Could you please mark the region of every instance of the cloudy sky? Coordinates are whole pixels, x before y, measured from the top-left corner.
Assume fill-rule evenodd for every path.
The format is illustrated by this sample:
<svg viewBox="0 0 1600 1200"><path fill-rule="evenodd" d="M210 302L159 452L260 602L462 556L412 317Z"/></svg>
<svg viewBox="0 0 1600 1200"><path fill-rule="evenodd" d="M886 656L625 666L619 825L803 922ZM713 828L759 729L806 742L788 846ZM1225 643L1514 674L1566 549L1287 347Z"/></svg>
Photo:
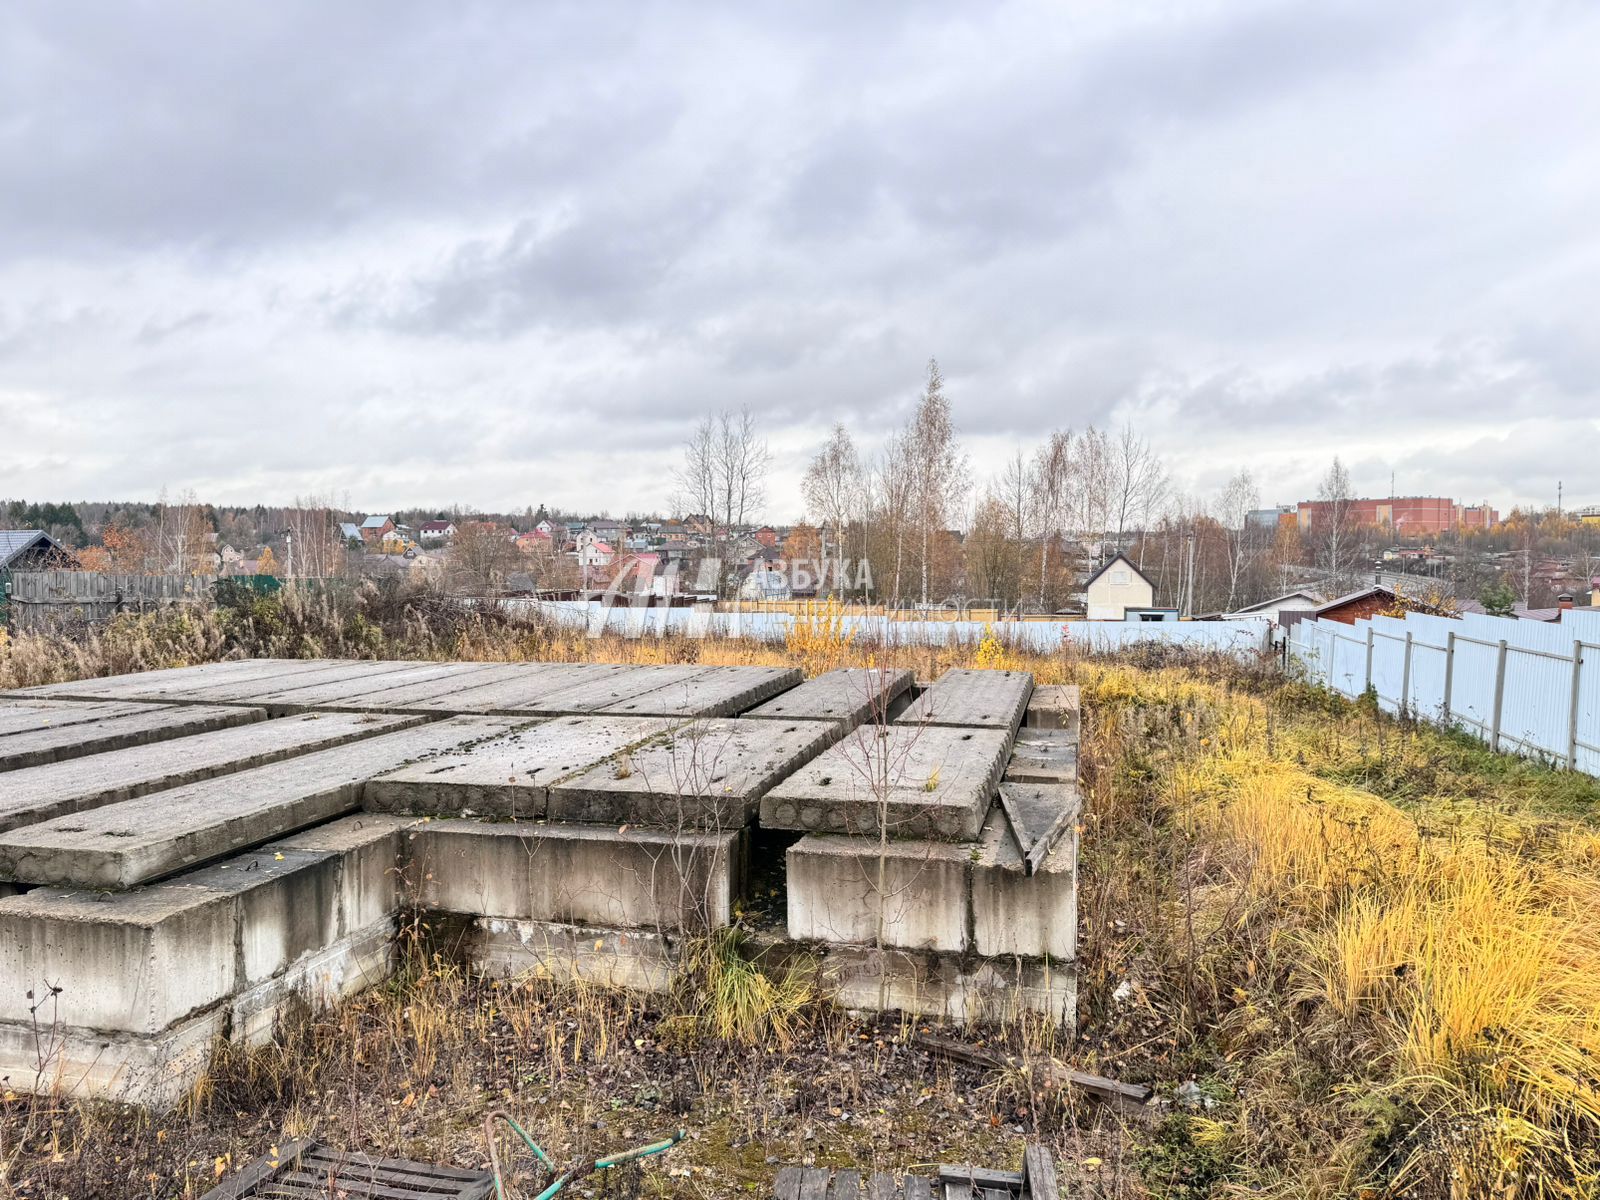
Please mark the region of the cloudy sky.
<svg viewBox="0 0 1600 1200"><path fill-rule="evenodd" d="M666 504L682 441L701 413L744 404L759 414L776 459L769 517L799 515L798 476L832 421L844 420L867 449L906 417L930 354L944 366L959 425L980 474L1055 426L1136 424L1187 489L1206 494L1248 465L1269 502L1302 499L1337 452L1364 493L1436 492L1500 504L1600 501L1600 9L1586 0L1023 4L698 4L310 2L89 4L25 0L0 12L0 498L147 498L189 490L216 502L280 501L316 492L368 511L405 504L604 509L614 514Z"/></svg>

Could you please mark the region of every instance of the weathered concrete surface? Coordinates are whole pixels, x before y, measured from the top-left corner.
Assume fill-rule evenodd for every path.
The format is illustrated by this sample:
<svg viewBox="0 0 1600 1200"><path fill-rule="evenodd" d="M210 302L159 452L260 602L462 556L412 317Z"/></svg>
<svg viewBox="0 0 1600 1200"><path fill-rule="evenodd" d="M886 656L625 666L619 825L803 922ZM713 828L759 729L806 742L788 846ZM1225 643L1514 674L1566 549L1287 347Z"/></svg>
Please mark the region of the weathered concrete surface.
<svg viewBox="0 0 1600 1200"><path fill-rule="evenodd" d="M1019 782L1004 780L999 788L999 808L1006 818L1014 840L1023 858L1025 873L1035 873L1058 841L1076 829L1080 814L1081 798L1078 788L1072 784Z"/></svg>
<svg viewBox="0 0 1600 1200"><path fill-rule="evenodd" d="M160 698L172 703L228 704L253 703L253 697L279 691L354 680L372 682L412 667L417 664L399 660L342 660L322 663L315 669L286 672L206 683L196 686L176 686L165 689Z"/></svg>
<svg viewBox="0 0 1600 1200"><path fill-rule="evenodd" d="M801 683L804 677L798 669L749 666L720 666L709 668L687 681L670 681L644 694L601 710L612 714L696 718L731 716L740 713Z"/></svg>
<svg viewBox="0 0 1600 1200"><path fill-rule="evenodd" d="M1000 806L996 806L985 825L978 855L970 864L973 948L985 958L1021 957L1070 961L1075 958L1077 939L1077 841L1075 827L1070 824L1046 855L1035 873L1025 874L1023 858Z"/></svg>
<svg viewBox="0 0 1600 1200"><path fill-rule="evenodd" d="M331 713L252 722L233 727L77 759L8 772L0 786L0 833L172 788L254 768L392 732L420 722L424 718ZM259 715L260 709L218 710ZM209 712L214 710L181 708L177 712ZM61 732L78 733L77 727Z"/></svg>
<svg viewBox="0 0 1600 1200"><path fill-rule="evenodd" d="M382 981L393 968L392 916L397 903L399 835L412 821L362 815L161 884L111 896L46 888L0 901L0 977L17 984L0 995L0 1071L15 1087L32 1086L38 1063L26 991L45 997L52 983L60 987L38 1014L55 1046L39 1086L163 1107L175 1103L203 1070L214 1037L257 1042L270 1036L274 1020L292 1000L320 1004Z"/></svg>
<svg viewBox="0 0 1600 1200"><path fill-rule="evenodd" d="M452 711L446 702L451 697L498 682L512 681L526 677L532 671L559 664L494 663L490 664L449 664L469 669L432 679L379 687L380 681L373 681L372 690L327 703L326 707L354 711L409 712L430 715L448 714Z"/></svg>
<svg viewBox="0 0 1600 1200"><path fill-rule="evenodd" d="M224 856L350 812L359 806L361 784L394 765L507 731L517 720L504 718L457 718L407 729L221 778L199 782L0 834L0 879L29 883L104 888L126 888Z"/></svg>
<svg viewBox="0 0 1600 1200"><path fill-rule="evenodd" d="M486 975L505 978L528 976L580 981L606 987L656 993L668 992L674 978L676 951L672 936L655 930L635 929L627 930L486 917L475 920L466 942L467 959L474 969Z"/></svg>
<svg viewBox="0 0 1600 1200"><path fill-rule="evenodd" d="M761 823L768 828L876 835L881 820L892 838L938 838L969 842L977 837L1006 760L1008 730L895 725L883 731L863 726L772 789L761 802Z"/></svg>
<svg viewBox="0 0 1600 1200"><path fill-rule="evenodd" d="M0 772L34 767L203 734L264 720L267 714L259 708L172 706L148 704L123 705L61 702L76 710L114 710L90 723L66 722L0 736ZM6 806L6 789L0 786L0 810Z"/></svg>
<svg viewBox="0 0 1600 1200"><path fill-rule="evenodd" d="M323 670L341 660L252 659L239 660L42 685L6 693L7 697L30 697L127 700L134 699L161 700L170 692L259 678L282 677L292 673Z"/></svg>
<svg viewBox="0 0 1600 1200"><path fill-rule="evenodd" d="M1010 781L1042 783L1075 784L1078 778L1078 736L1075 730L1061 730L1026 728L1017 733L1005 771L1005 778Z"/></svg>
<svg viewBox="0 0 1600 1200"><path fill-rule="evenodd" d="M552 783L670 730L674 722L658 718L572 716L555 718L460 751L448 752L380 776L365 784L362 806L373 811L434 815L438 814L533 819L546 817L548 790Z"/></svg>
<svg viewBox="0 0 1600 1200"><path fill-rule="evenodd" d="M719 718L691 722L604 760L594 766L551 784L546 807L552 820L618 825L637 824L686 829L735 829L749 823L762 796L782 778L821 752L837 735L836 725L826 722L784 722Z"/></svg>
<svg viewBox="0 0 1600 1200"><path fill-rule="evenodd" d="M898 719L898 723L912 725L976 727L1014 731L1019 725L1033 689L1033 677L1030 673L979 669L953 669L946 672L915 700Z"/></svg>
<svg viewBox="0 0 1600 1200"><path fill-rule="evenodd" d="M1027 728L1078 731L1081 699L1079 686L1074 685L1044 685L1035 687L1025 712L1024 723Z"/></svg>
<svg viewBox="0 0 1600 1200"><path fill-rule="evenodd" d="M138 702L49 700L37 698L12 699L13 693L0 693L0 737L103 720L151 711L151 706Z"/></svg>
<svg viewBox="0 0 1600 1200"><path fill-rule="evenodd" d="M786 851L788 933L794 939L909 948L960 951L969 947L968 869L974 848L950 843L891 841L881 846L870 839L829 835L806 835Z"/></svg>
<svg viewBox="0 0 1600 1200"><path fill-rule="evenodd" d="M625 664L577 663L506 663L503 671L485 679L417 702L418 709L435 712L499 714L506 715L527 712L547 698L577 686L626 677L647 669Z"/></svg>
<svg viewBox="0 0 1600 1200"><path fill-rule="evenodd" d="M713 668L690 665L665 665L661 666L631 666L621 670L607 670L577 677L568 685L515 705L516 712L552 715L601 713L616 710L629 702L670 685L682 686Z"/></svg>
<svg viewBox="0 0 1600 1200"><path fill-rule="evenodd" d="M421 824L407 833L407 883L415 900L425 908L488 917L654 929L703 929L728 925L744 873L744 832L702 833L531 822L487 823L457 818Z"/></svg>
<svg viewBox="0 0 1600 1200"><path fill-rule="evenodd" d="M808 948L819 954L825 988L842 1007L878 1011L900 1011L964 1024L975 1023L999 1024L1028 1013L1048 1016L1069 1034L1075 1027L1077 982L1075 964L1012 959L989 961L962 953L822 945Z"/></svg>
<svg viewBox="0 0 1600 1200"><path fill-rule="evenodd" d="M914 673L904 669L844 668L823 674L783 693L743 714L749 718L824 720L839 722L846 732L865 722L889 723L889 711L894 701L911 687Z"/></svg>
<svg viewBox="0 0 1600 1200"><path fill-rule="evenodd" d="M482 680L493 668L492 664L468 663L406 662L394 670L375 673L360 673L331 680L305 681L316 677L292 677L261 683L256 691L241 694L239 698L245 702L261 705L274 713L343 708L345 701L370 699L378 701L402 688L437 682L468 686L468 681Z"/></svg>

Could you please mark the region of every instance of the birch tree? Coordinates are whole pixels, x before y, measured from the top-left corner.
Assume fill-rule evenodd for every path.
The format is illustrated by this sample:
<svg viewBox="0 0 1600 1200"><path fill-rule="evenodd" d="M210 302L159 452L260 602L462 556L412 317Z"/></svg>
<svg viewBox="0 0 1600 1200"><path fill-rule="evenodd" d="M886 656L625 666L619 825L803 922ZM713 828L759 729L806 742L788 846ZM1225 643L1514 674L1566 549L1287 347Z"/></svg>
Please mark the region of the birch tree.
<svg viewBox="0 0 1600 1200"><path fill-rule="evenodd" d="M770 466L770 453L747 407L736 412L725 410L703 420L686 444L683 465L675 474L681 504L687 511L699 512L709 517L714 527L713 538L717 545L719 595L725 589L729 565L724 552L737 527L745 523L764 503L767 472Z"/></svg>
<svg viewBox="0 0 1600 1200"><path fill-rule="evenodd" d="M912 510L919 541L920 573L919 596L924 607L929 601L930 564L934 538L968 489L967 463L957 444L950 405L943 391L944 382L936 360L930 360L925 388L907 430L906 445L912 477Z"/></svg>
<svg viewBox="0 0 1600 1200"><path fill-rule="evenodd" d="M1229 482L1219 497L1216 514L1225 536L1228 574L1227 611L1233 611L1238 597L1240 580L1259 552L1261 540L1249 519L1250 512L1260 506L1259 493L1248 470L1243 468Z"/></svg>
<svg viewBox="0 0 1600 1200"><path fill-rule="evenodd" d="M1047 597L1050 549L1068 520L1073 476L1072 437L1069 431L1053 430L1044 444L1036 450L1030 477L1033 493L1033 508L1039 540L1039 603L1042 610L1047 610Z"/></svg>
<svg viewBox="0 0 1600 1200"><path fill-rule="evenodd" d="M828 441L813 459L803 480L802 491L807 509L831 534L831 548L834 552L833 589L835 595L842 595L844 586L846 531L860 509L863 490L862 467L854 444L844 425L837 422ZM830 547L825 539L824 555Z"/></svg>

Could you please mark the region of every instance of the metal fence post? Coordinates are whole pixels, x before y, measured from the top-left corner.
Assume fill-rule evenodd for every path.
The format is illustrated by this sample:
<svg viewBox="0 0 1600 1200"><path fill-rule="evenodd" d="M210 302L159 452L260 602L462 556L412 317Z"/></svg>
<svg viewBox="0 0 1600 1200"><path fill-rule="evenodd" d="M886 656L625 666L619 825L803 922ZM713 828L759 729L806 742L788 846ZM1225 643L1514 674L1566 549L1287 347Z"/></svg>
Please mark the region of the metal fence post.
<svg viewBox="0 0 1600 1200"><path fill-rule="evenodd" d="M1507 640L1502 638L1498 642L1490 745L1492 750L1499 751L1508 646Z"/></svg>
<svg viewBox="0 0 1600 1200"><path fill-rule="evenodd" d="M1576 770L1577 758L1579 718L1584 642L1574 639L1569 717L1569 730L1566 763L1567 769Z"/></svg>
<svg viewBox="0 0 1600 1200"><path fill-rule="evenodd" d="M1367 631L1365 665L1365 684L1362 692L1372 689L1373 681L1373 661L1375 636L1373 627L1369 625Z"/></svg>
<svg viewBox="0 0 1600 1200"><path fill-rule="evenodd" d="M1413 646L1413 634L1409 629L1406 633L1404 644L1403 672L1400 702L1400 709L1403 714L1409 707L1410 679L1412 666Z"/></svg>
<svg viewBox="0 0 1600 1200"><path fill-rule="evenodd" d="M1456 632L1447 632L1445 652L1446 656L1443 687L1442 714L1442 721L1448 725L1452 719L1452 692L1456 639Z"/></svg>

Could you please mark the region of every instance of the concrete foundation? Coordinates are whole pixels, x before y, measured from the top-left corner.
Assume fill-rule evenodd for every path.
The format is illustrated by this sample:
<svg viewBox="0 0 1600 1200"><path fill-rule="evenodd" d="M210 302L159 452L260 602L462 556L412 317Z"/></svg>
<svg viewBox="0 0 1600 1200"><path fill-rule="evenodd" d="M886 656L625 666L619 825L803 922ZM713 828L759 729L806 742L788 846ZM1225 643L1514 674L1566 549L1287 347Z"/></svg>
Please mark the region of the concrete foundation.
<svg viewBox="0 0 1600 1200"><path fill-rule="evenodd" d="M1047 685L1035 687L1027 706L1024 717L1024 726L1031 729L1066 730L1077 734L1079 727L1080 705L1080 689L1074 685Z"/></svg>
<svg viewBox="0 0 1600 1200"><path fill-rule="evenodd" d="M465 915L554 923L665 930L719 927L731 921L734 902L743 889L746 839L742 829L719 833L676 833L659 830L529 822L487 823L470 820L443 820L418 826L407 832L407 886L410 897L423 908Z"/></svg>
<svg viewBox="0 0 1600 1200"><path fill-rule="evenodd" d="M1005 780L1028 783L1075 784L1078 778L1078 744L1076 731L1026 728L1017 733L1004 775Z"/></svg>
<svg viewBox="0 0 1600 1200"><path fill-rule="evenodd" d="M817 952L822 986L838 1005L850 1009L907 1012L960 1024L1008 1022L1026 1013L1047 1016L1069 1031L1075 1029L1077 984L1075 964L1021 960L996 960L933 951L881 950L864 947L827 945L809 948Z"/></svg>
<svg viewBox="0 0 1600 1200"><path fill-rule="evenodd" d="M966 846L930 841L889 841L880 847L863 838L809 834L787 850L786 858L788 933L794 940L886 945L903 948L963 951L970 946L968 894L972 851Z"/></svg>
<svg viewBox="0 0 1600 1200"><path fill-rule="evenodd" d="M478 917L469 929L464 947L469 965L485 975L502 978L525 976L566 980L654 993L668 991L674 977L676 948L671 935L651 930L623 930L523 920Z"/></svg>

